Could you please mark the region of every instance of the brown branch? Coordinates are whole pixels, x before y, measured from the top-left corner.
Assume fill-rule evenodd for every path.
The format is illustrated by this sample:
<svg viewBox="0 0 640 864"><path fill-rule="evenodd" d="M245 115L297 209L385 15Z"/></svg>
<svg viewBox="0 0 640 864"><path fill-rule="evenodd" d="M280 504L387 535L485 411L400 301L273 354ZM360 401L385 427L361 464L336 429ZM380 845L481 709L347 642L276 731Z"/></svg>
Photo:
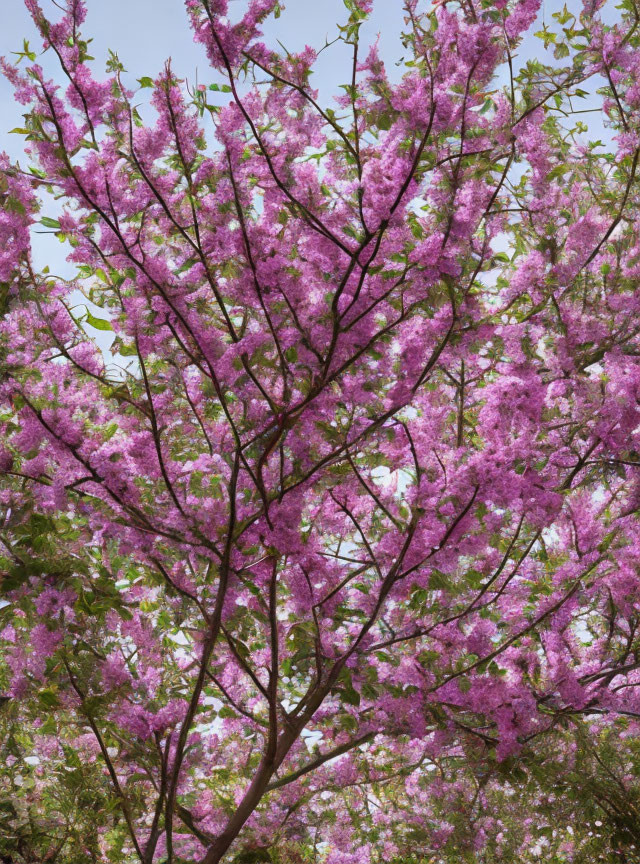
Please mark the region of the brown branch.
<svg viewBox="0 0 640 864"><path fill-rule="evenodd" d="M338 757L363 744L373 740L377 733L373 732L369 732L353 740L345 743L326 753L320 755L314 760L293 772L281 778L271 782L267 787L267 791L271 791L282 787L296 781L296 780L319 767L330 760Z"/></svg>

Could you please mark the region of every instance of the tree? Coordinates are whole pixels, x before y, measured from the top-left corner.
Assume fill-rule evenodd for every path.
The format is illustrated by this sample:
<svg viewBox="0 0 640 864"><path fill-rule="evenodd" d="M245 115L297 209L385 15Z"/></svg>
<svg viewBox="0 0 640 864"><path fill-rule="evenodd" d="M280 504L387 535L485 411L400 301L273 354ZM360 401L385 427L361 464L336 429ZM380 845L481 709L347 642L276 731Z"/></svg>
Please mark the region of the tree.
<svg viewBox="0 0 640 864"><path fill-rule="evenodd" d="M55 23L27 1L48 57L55 55L64 82L49 79L27 45L17 64L2 65L25 109L26 169L2 159L0 385L5 765L0 803L5 861L536 861L538 828L547 830L540 795L559 776L564 803L551 815L566 833L579 806L565 791L584 776L567 774L572 751L598 777L592 749L613 747L617 730L636 748L639 716L639 33L637 0L624 0L616 23L604 23L597 1L586 0L580 13L558 8L538 34L555 57L518 64L519 43L534 28L540 0L405 2L404 77L393 81L374 46L360 46L371 0L349 0L339 37L353 55L346 85L333 107L322 107L311 80L316 51L294 54L266 47L258 29L268 15L279 16L277 0L252 0L238 22L224 0L186 0L196 41L206 46L213 83L189 89L169 64L156 79L142 78L133 92L115 53L103 79L95 78L83 33L84 0L67 0ZM29 236L35 223L66 243L78 276L70 282L33 267ZM620 860L636 841L617 824L593 840L595 854ZM607 145L585 139L595 98ZM518 800L542 821L523 830ZM147 98L156 115L144 123L136 105ZM608 777L589 806L605 808ZM568 838L553 852L568 861L573 848ZM111 361L95 333L111 336ZM621 776L635 762L621 749ZM41 215L56 198L57 217Z"/></svg>

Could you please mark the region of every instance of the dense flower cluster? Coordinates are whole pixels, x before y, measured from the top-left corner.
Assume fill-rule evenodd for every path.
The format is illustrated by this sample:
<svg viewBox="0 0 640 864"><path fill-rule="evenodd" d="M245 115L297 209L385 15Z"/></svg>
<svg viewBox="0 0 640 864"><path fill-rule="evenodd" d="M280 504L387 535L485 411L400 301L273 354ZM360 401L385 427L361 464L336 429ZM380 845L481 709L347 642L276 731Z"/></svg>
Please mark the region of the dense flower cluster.
<svg viewBox="0 0 640 864"><path fill-rule="evenodd" d="M52 81L39 63L3 66L24 106L29 171L0 158L1 546L4 606L0 612L9 783L23 808L39 808L47 823L27 839L12 803L5 832L12 851L67 855L66 861L217 862L224 860L296 860L297 849L313 850L329 864L357 864L479 852L525 860L551 845L567 861L582 848L570 833L571 813L543 837L519 819L506 782L511 770L532 778L548 758L566 787L576 788L575 764L598 765L575 742L624 730L624 742L637 740L640 711L640 326L638 195L640 45L631 1L614 24L603 22L596 2L555 13L555 60L516 65L518 44L539 15L540 0L405 2L407 67L401 80L391 81L376 48L358 44L372 2L349 0L341 37L354 53L349 83L332 107L322 107L310 80L316 53L281 54L261 42L260 24L281 6L274 0L253 0L237 23L226 0L185 0L189 20L211 63L212 85L189 90L170 66L133 94L114 55L103 80L95 78L83 37L84 1L70 0L55 24L26 0L47 52L62 72ZM30 255L30 225L37 219L68 245L75 281L35 272ZM576 106L596 86L612 152L589 140ZM57 196L59 218L38 216L38 190ZM77 825L57 817L61 799L81 809ZM134 106L149 92L155 120L145 125ZM622 754L620 784L631 793L634 779ZM110 336L113 363L95 340L96 330ZM617 824L614 843L634 842L635 834ZM205 141L205 120L215 126L215 142ZM538 789L532 807L548 805Z"/></svg>

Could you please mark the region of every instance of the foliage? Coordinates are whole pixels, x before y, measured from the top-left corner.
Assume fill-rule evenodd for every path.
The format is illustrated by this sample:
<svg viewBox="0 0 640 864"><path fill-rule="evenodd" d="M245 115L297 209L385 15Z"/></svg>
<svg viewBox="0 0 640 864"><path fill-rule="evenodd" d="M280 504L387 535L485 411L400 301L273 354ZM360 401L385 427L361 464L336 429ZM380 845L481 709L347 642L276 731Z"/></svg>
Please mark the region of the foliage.
<svg viewBox="0 0 640 864"><path fill-rule="evenodd" d="M625 861L638 846L640 503L639 224L640 11L635 0L622 2L616 23L605 23L598 0L556 10L537 35L554 57L518 64L518 46L537 23L540 0L405 1L404 74L390 77L375 47L359 44L370 0L349 0L338 40L353 54L347 82L331 107L322 107L312 77L317 52L277 52L260 41L260 23L282 11L276 0L252 0L238 22L224 0L185 0L191 24L211 63L211 84L189 88L169 66L132 92L115 53L102 79L91 68L83 0L67 0L56 22L27 0L46 55L59 69L51 80L28 44L4 69L23 105L27 169L0 157L0 325L0 516L3 767L0 771L0 859L13 862L296 862ZM34 268L29 247L34 224L59 236L78 272L71 282ZM607 144L591 140L580 106L595 102ZM155 113L147 123L136 106L145 101ZM53 195L59 211L44 216Z"/></svg>

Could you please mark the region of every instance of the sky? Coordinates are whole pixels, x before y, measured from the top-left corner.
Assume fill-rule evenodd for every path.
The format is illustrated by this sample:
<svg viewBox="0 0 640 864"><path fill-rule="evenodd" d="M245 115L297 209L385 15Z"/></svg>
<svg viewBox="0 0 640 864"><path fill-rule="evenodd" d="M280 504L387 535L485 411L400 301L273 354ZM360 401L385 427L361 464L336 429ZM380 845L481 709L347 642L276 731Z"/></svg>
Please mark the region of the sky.
<svg viewBox="0 0 640 864"><path fill-rule="evenodd" d="M166 59L170 57L175 73L192 81L209 82L211 75L203 48L193 42L182 0L87 0L88 14L83 34L94 37L91 47L96 70L103 71L109 47L116 51L129 73L129 83L135 86L135 79L145 76L154 77L162 68ZM347 13L341 0L286 0L281 17L267 21L264 30L266 43L279 39L288 50L299 50L309 43L317 49L337 34L336 22L346 20ZM391 75L403 52L399 38L403 23L402 0L376 0L373 14L360 31L364 46L379 37L381 54ZM11 53L21 50L23 38L30 39L32 49L39 52L41 43L22 0L0 0L0 56L11 58ZM350 76L350 49L342 45L334 45L321 55L312 81L326 99ZM21 137L7 134L10 129L22 125L22 107L15 102L10 84L0 75L0 148L16 159L21 153ZM544 54L542 43L530 35L519 50L519 62ZM551 15L563 8L564 0L543 0L539 21L531 30L537 30L544 20L552 24ZM235 18L241 16L246 0L230 0L230 13ZM43 10L53 18L57 12L52 0L40 0ZM568 7L577 11L581 4L578 0L569 0Z"/></svg>
<svg viewBox="0 0 640 864"><path fill-rule="evenodd" d="M93 65L97 73L104 70L109 48L115 50L128 73L124 81L136 89L136 79L145 76L155 77L162 69L167 59L171 57L174 73L193 82L208 83L215 80L202 47L194 43L182 0L87 0L88 15L83 28L84 35L92 37L91 53L95 58ZM265 42L280 40L288 50L298 51L308 44L318 49L337 35L336 22L345 21L348 14L341 0L288 0L280 18L265 23ZM403 19L402 0L382 0L362 31L363 44L368 44L379 35L381 50L392 68L403 51L399 39ZM31 49L39 53L43 46L22 0L0 0L0 55L13 60L12 53L21 51L24 38L29 39ZM0 74L0 152L6 151L13 160L22 157L23 136L9 133L11 129L23 126L23 107L14 101L12 87ZM350 53L346 46L336 45L321 54L314 82L326 100L350 77ZM34 238L34 259L37 267L51 266L52 271L66 277L72 276L72 269L65 261L66 251L51 234L42 234ZM230 0L230 14L240 18L245 4L240 0ZM57 17L53 0L40 0L43 11L51 18ZM55 78L55 68L47 65L47 56L38 59ZM47 206L47 214L57 215Z"/></svg>
<svg viewBox="0 0 640 864"><path fill-rule="evenodd" d="M192 82L209 83L215 79L201 46L194 43L182 0L87 0L88 16L83 28L84 35L93 37L91 52L95 58L93 65L97 73L104 70L108 49L115 50L128 72L124 82L136 89L136 79L145 76L156 77L169 57L175 74ZM348 15L341 0L286 0L281 18L267 20L264 29L265 42L275 45L277 39L289 50L298 51L308 43L318 50L337 35L336 22L345 22ZM373 14L361 30L362 51L378 37L381 55L391 77L399 77L401 69L397 64L403 53L400 36L403 23L402 0L376 0ZM32 51L41 52L41 42L22 0L0 0L0 55L12 60L12 52L20 51L24 37L30 40ZM320 103L331 105L331 95L340 92L339 85L348 81L351 73L351 48L338 43L321 53L312 82L320 91ZM13 160L22 156L23 137L18 134L9 134L9 130L23 125L23 107L16 103L9 83L0 74L0 151L6 151ZM48 264L54 273L67 277L74 273L65 260L67 250L50 234L43 233L34 237L34 262L39 269ZM532 57L547 59L541 42L532 35L546 21L552 24L551 14L563 8L564 0L543 0L539 19L517 52L516 67ZM237 18L241 16L247 0L230 0L230 17ZM40 0L44 13L53 18L57 16L53 0ZM55 78L54 66L49 66L49 54L41 59L46 70ZM43 212L56 216L55 203L48 202ZM581 4L578 0L569 0L568 7L577 11ZM597 123L597 114L583 115L590 124ZM143 117L151 116L141 109ZM602 137L600 129L595 137Z"/></svg>
<svg viewBox="0 0 640 864"><path fill-rule="evenodd" d="M166 59L171 57L173 70L181 77L206 83L211 77L203 47L194 43L182 0L87 0L88 14L82 32L94 38L91 47L97 71L104 69L108 48L116 50L130 76L131 83L143 76L155 76L162 68ZM267 22L264 29L266 41L278 39L290 50L299 50L308 43L317 48L336 36L336 21L345 21L348 14L341 0L287 0L281 18ZM39 51L41 43L22 0L0 0L0 56L10 57L12 52L20 51L23 38L30 39L32 49ZM402 0L382 0L361 33L366 44L380 33L381 49L391 62L402 54L398 39L402 23ZM19 135L8 141L7 130L21 125L21 107L14 102L11 86L0 76L0 106L1 110L0 147L16 158L21 148ZM334 46L320 58L315 83L328 92L346 80L350 72L348 51L340 46ZM230 0L230 15L240 17L245 4L238 0ZM53 17L56 11L51 0L41 0L42 9Z"/></svg>

